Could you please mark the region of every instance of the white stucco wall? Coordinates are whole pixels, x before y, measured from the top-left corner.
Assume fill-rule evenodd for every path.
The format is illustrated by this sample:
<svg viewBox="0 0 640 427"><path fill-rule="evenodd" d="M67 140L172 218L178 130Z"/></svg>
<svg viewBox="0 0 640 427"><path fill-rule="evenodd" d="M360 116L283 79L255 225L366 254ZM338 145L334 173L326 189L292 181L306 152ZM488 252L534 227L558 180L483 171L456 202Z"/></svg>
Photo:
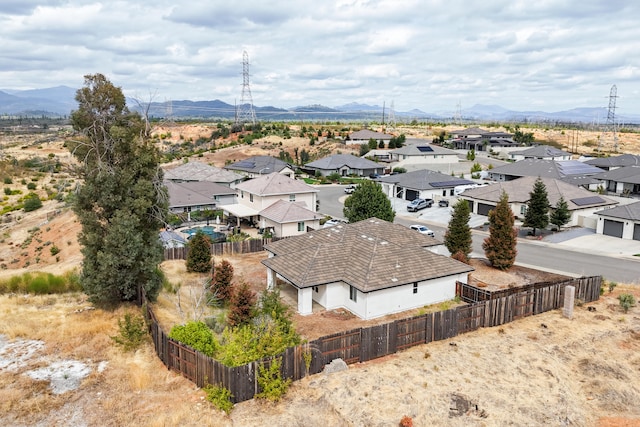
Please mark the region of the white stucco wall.
<svg viewBox="0 0 640 427"><path fill-rule="evenodd" d="M242 205L249 207L255 210L260 211L270 206L279 200L290 201L290 194L273 195L269 196L261 197L257 195L253 195L253 201L251 201L251 195L247 191L241 192L239 191L237 198L237 202ZM290 193L295 195L295 202L305 202L307 209L315 211L316 201L317 196L315 192L311 192L307 193Z"/></svg>

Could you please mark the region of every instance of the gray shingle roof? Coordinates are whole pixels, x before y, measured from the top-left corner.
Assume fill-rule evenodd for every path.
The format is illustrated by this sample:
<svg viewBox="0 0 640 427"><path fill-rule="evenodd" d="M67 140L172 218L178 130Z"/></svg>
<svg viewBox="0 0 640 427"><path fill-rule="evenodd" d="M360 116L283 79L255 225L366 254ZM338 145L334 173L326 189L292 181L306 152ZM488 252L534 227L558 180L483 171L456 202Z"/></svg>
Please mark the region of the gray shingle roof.
<svg viewBox="0 0 640 427"><path fill-rule="evenodd" d="M390 151L392 154L413 156L418 155L432 154L457 156L458 154L456 151L441 147L436 145L430 144L423 140L417 139L407 139L405 144L401 148Z"/></svg>
<svg viewBox="0 0 640 427"><path fill-rule="evenodd" d="M545 185L549 202L552 207L556 205L561 196L566 200L569 210L583 209L592 207L613 205L617 202L604 196L600 196L586 189L565 182L561 180L551 178L541 177L541 179ZM525 203L529 201L531 192L537 177L523 177L512 181L500 182L467 190L463 193L462 197L472 199L491 202L495 204L498 202L503 191L507 193L509 197L509 201L513 203ZM573 203L574 200L579 203Z"/></svg>
<svg viewBox="0 0 640 427"><path fill-rule="evenodd" d="M225 166L225 169L234 170L258 174L262 172L265 173L279 172L288 167L292 168L289 164L277 158L270 156L253 156L248 158Z"/></svg>
<svg viewBox="0 0 640 427"><path fill-rule="evenodd" d="M164 180L183 181L205 181L228 184L244 179L243 176L234 172L206 164L201 162L193 161L181 165L171 169L165 170L164 175Z"/></svg>
<svg viewBox="0 0 640 427"><path fill-rule="evenodd" d="M594 176L596 178L613 181L634 184L640 184L640 166L637 166L628 166L622 167L612 170L601 173Z"/></svg>
<svg viewBox="0 0 640 427"><path fill-rule="evenodd" d="M531 176L537 177L537 176L560 179L580 185L592 182L595 175L602 172L602 169L574 160L558 161L542 159L526 159L495 168L489 171L490 175L494 176L499 174L518 177Z"/></svg>
<svg viewBox="0 0 640 427"><path fill-rule="evenodd" d="M306 204L303 202L291 202L283 200L279 200L261 211L259 215L280 224L303 221L319 220L323 216L306 208Z"/></svg>
<svg viewBox="0 0 640 427"><path fill-rule="evenodd" d="M393 136L391 135L366 129L364 129L352 133L348 136L352 140L367 140L371 139L380 140L390 140Z"/></svg>
<svg viewBox="0 0 640 427"><path fill-rule="evenodd" d="M407 188L415 190L425 190L437 188L452 188L459 185L465 185L474 184L473 181L461 179L461 178L426 169L421 169L415 171L382 177L377 181L388 183L392 183Z"/></svg>
<svg viewBox="0 0 640 427"><path fill-rule="evenodd" d="M629 204L615 207L610 209L606 209L601 211L596 212L596 214L625 220L640 221L640 202L637 202Z"/></svg>
<svg viewBox="0 0 640 427"><path fill-rule="evenodd" d="M375 162L349 154L337 154L329 156L323 158L306 164L305 167L324 170L336 170L344 166L346 166L352 169L362 169L360 170L381 168L382 166Z"/></svg>
<svg viewBox="0 0 640 427"><path fill-rule="evenodd" d="M205 181L183 182L178 183L170 181L165 181L164 184L167 188L169 197L169 207L205 205L215 204L214 196L235 195L235 190L229 188L229 187L212 182Z"/></svg>
<svg viewBox="0 0 640 427"><path fill-rule="evenodd" d="M436 254L426 248L440 243L431 237L418 233L399 224L394 224L375 218L351 224L338 225L268 244L265 248L276 255L261 262L287 279L297 287L302 288L342 281L364 292L369 292L401 285L468 272L474 270L470 266L445 256Z"/></svg>
<svg viewBox="0 0 640 427"><path fill-rule="evenodd" d="M261 196L306 193L318 192L318 190L308 185L302 181L293 179L279 173L274 172L267 175L263 175L243 182L237 185L236 189L248 192L249 193Z"/></svg>
<svg viewBox="0 0 640 427"><path fill-rule="evenodd" d="M631 154L622 154L622 155L610 157L595 158L587 161L585 163L595 166L604 168L619 167L629 166L636 165L640 165L640 156Z"/></svg>
<svg viewBox="0 0 640 427"><path fill-rule="evenodd" d="M551 146L545 145L539 145L523 150L517 151L513 151L509 154L516 155L530 156L539 158L550 157L567 156L571 156L571 154Z"/></svg>

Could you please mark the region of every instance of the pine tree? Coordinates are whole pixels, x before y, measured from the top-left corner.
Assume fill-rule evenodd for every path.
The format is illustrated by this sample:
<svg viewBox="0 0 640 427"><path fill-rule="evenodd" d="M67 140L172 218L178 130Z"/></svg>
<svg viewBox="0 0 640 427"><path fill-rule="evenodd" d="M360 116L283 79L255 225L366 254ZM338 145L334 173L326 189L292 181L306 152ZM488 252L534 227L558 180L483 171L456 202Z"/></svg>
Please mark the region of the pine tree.
<svg viewBox="0 0 640 427"><path fill-rule="evenodd" d="M472 241L471 230L469 226L470 214L469 204L466 200L460 199L453 207L453 212L444 236L444 243L450 254L467 262L472 249Z"/></svg>
<svg viewBox="0 0 640 427"><path fill-rule="evenodd" d="M496 208L489 212L489 231L490 235L483 241L483 247L486 257L491 263L493 267L503 270L509 269L514 264L517 253L516 245L517 243L517 232L514 227L515 218L510 208L506 192L503 192Z"/></svg>
<svg viewBox="0 0 640 427"><path fill-rule="evenodd" d="M564 198L561 196L557 202L551 214L550 219L550 223L557 226L559 230L563 226L568 223L571 218L571 214L568 208L568 205Z"/></svg>
<svg viewBox="0 0 640 427"><path fill-rule="evenodd" d="M255 313L257 297L255 293L248 286L245 282L241 282L234 291L230 302L230 308L228 314L228 323L232 326L237 326L249 323L253 317Z"/></svg>
<svg viewBox="0 0 640 427"><path fill-rule="evenodd" d="M382 191L381 185L374 181L368 180L364 180L358 185L356 189L345 201L343 211L344 215L351 223L374 217L391 222L393 222L395 215L389 199Z"/></svg>
<svg viewBox="0 0 640 427"><path fill-rule="evenodd" d="M208 236L204 234L200 229L190 239L188 245L189 250L187 255L186 264L187 272L192 272L205 273L210 271L212 267L211 260L211 241Z"/></svg>
<svg viewBox="0 0 640 427"><path fill-rule="evenodd" d="M215 266L211 290L219 300L229 302L232 295L232 282L234 273L234 269L231 263L227 260L223 260Z"/></svg>
<svg viewBox="0 0 640 427"><path fill-rule="evenodd" d="M537 228L544 229L549 223L549 217L548 213L549 209L549 204L546 187L542 180L538 177L535 182L532 190L530 193L530 197L527 203L527 208L523 224L523 226L532 228L533 234L535 236Z"/></svg>
<svg viewBox="0 0 640 427"><path fill-rule="evenodd" d="M129 111L122 91L101 74L85 75L85 86L77 91L75 99L80 104L70 117L72 125L82 136L66 143L79 163L77 171L82 183L76 191L74 210L83 226L79 238L84 258L80 281L84 290L94 303L112 305L122 301L135 301L142 304L144 296L154 301L162 284L158 264L163 260L163 250L158 234L167 216L168 196L162 182L162 173L159 167L159 152L148 138L149 130L147 123L140 115Z"/></svg>

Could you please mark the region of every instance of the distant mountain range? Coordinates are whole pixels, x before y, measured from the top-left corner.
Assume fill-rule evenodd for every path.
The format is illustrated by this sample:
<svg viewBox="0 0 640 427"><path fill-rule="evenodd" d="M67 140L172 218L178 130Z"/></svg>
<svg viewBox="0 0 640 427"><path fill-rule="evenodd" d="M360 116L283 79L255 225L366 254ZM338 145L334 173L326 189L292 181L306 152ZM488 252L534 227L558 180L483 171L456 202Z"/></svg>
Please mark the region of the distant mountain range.
<svg viewBox="0 0 640 427"><path fill-rule="evenodd" d="M476 121L519 122L558 122L603 124L607 117L607 109L603 107L590 108L586 107L554 112L534 111L517 111L509 110L497 105L487 105L477 104L469 108L462 110L458 116L451 111L427 112L416 109L404 112L394 111L396 122L408 122L412 120L433 120L471 122ZM78 106L75 97L76 89L65 86L51 88L21 91L15 90L0 90L0 115L50 116L65 117ZM329 107L321 105L298 106L286 109L272 106L254 106L254 112L259 120L273 121L284 120L369 120L382 121L383 107L352 102L341 106ZM152 102L149 106L149 117L162 118L172 117L178 119L218 118L231 119L243 111L243 106L235 106L216 99L212 101L195 101L185 100L161 102ZM616 115L616 122L626 124L640 124L640 115ZM131 98L127 103L132 109L139 110L139 104ZM386 106L384 113L385 122L389 120L390 109Z"/></svg>

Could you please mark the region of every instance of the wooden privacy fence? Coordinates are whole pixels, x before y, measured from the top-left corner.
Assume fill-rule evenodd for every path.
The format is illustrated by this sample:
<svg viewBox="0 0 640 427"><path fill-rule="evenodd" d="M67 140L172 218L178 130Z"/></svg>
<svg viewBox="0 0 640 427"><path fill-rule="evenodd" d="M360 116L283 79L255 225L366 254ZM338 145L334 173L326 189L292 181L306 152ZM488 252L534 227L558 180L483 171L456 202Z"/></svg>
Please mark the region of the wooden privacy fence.
<svg viewBox="0 0 640 427"><path fill-rule="evenodd" d="M234 255L238 254L260 252L264 250L264 246L269 243L279 239L273 238L267 239L253 239L237 242L229 242L215 243L211 244L211 254L215 256ZM175 248L164 248L164 260L183 260L187 258L188 251L188 247L179 247Z"/></svg>
<svg viewBox="0 0 640 427"><path fill-rule="evenodd" d="M537 284L526 287L520 292L509 292L497 297L483 298L449 310L420 315L366 328L358 328L322 337L305 344L287 349L278 356L282 361L281 370L283 378L298 380L305 376L320 373L329 362L339 358L350 364L379 358L413 346L450 338L483 327L498 326L526 316L533 315L561 307L564 302L564 288L570 285L576 287L576 297L585 302L599 300L602 276L594 276L553 283ZM210 384L218 384L230 390L235 403L251 399L260 391L257 380L258 367L263 364L268 365L272 359L264 359L236 367L229 367L179 342L170 339L159 325L152 310L147 307L150 329L157 355L168 368L180 373L200 387ZM467 284L458 283L457 289L459 294L472 295L473 291Z"/></svg>

